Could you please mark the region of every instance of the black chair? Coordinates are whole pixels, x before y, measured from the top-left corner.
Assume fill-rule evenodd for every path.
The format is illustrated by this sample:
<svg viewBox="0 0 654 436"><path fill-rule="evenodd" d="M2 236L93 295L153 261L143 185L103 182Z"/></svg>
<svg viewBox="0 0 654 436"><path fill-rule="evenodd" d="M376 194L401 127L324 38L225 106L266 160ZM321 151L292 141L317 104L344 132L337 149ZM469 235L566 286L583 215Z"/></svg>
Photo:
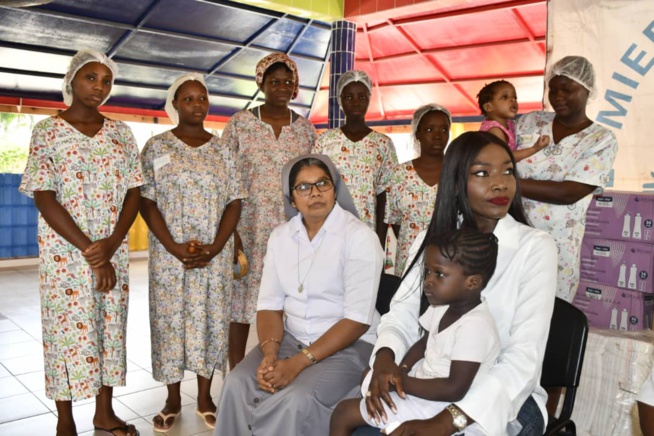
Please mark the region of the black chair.
<svg viewBox="0 0 654 436"><path fill-rule="evenodd" d="M559 417L550 417L546 430L546 435L571 434L576 434L576 426L571 419L577 388L579 384L589 327L585 314L571 304L559 298L556 298L544 357L541 384L544 388L566 388L565 392L562 409Z"/></svg>
<svg viewBox="0 0 654 436"><path fill-rule="evenodd" d="M382 316L390 310L390 302L397 290L401 281L401 277L383 273L381 277L376 304L376 309Z"/></svg>

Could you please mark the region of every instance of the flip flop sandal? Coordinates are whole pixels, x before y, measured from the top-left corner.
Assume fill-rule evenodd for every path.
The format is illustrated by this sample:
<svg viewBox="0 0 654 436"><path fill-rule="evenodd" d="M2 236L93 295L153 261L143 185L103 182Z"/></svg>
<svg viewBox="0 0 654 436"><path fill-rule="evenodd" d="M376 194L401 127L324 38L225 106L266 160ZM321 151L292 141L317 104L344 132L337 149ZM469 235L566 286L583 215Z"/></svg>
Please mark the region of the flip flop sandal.
<svg viewBox="0 0 654 436"><path fill-rule="evenodd" d="M180 412L174 413L165 414L160 411L156 416L161 418L164 426L168 420L172 418L172 421L169 426L165 428L161 427L158 427L156 423L155 424L153 418L153 427L154 431L161 433L165 433L173 429L176 422L176 418L180 415L181 411Z"/></svg>
<svg viewBox="0 0 654 436"><path fill-rule="evenodd" d="M133 426L135 425L127 424L127 422L125 426L119 426L109 429L104 428L96 426L94 426L94 430L97 431L102 431L108 433L112 435L117 436L115 432L120 430L124 432L125 434L130 435L130 430L134 430L135 431L134 436L140 436L140 432Z"/></svg>
<svg viewBox="0 0 654 436"><path fill-rule="evenodd" d="M202 412L196 409L196 414L200 416L204 419L205 425L212 429L215 429L215 422L212 423L207 420L207 417L211 416L214 418L214 422L216 418L216 414L217 413L208 411L209 412Z"/></svg>

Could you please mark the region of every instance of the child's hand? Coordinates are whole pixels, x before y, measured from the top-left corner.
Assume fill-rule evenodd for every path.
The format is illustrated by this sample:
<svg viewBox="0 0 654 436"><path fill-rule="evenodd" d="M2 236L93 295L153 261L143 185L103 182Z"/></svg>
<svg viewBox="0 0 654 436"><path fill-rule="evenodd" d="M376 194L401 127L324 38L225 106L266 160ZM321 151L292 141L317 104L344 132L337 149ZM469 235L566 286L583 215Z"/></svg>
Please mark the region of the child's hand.
<svg viewBox="0 0 654 436"><path fill-rule="evenodd" d="M97 268L93 268L92 270L96 279L96 290L100 292L108 292L113 289L116 285L117 280L116 277L115 270L112 264L109 262Z"/></svg>
<svg viewBox="0 0 654 436"><path fill-rule="evenodd" d="M113 241L109 238L104 238L94 242L83 251L82 254L91 268L98 268L109 262L118 247L114 245Z"/></svg>
<svg viewBox="0 0 654 436"><path fill-rule="evenodd" d="M540 150L544 148L549 145L550 141L550 137L546 135L541 135L537 140L534 145L533 147L538 150Z"/></svg>

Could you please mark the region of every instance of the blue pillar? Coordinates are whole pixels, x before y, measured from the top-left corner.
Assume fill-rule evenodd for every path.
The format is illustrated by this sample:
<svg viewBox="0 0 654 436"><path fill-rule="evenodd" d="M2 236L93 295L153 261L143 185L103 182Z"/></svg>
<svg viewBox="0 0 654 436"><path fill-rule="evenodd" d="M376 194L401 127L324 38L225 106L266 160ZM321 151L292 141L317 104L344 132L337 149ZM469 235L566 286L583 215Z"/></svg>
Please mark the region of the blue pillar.
<svg viewBox="0 0 654 436"><path fill-rule="evenodd" d="M329 103L328 120L329 129L342 126L345 122L345 116L338 105L337 94L337 84L338 80L343 73L354 68L356 31L357 27L356 23L342 20L333 22L331 26L330 69Z"/></svg>

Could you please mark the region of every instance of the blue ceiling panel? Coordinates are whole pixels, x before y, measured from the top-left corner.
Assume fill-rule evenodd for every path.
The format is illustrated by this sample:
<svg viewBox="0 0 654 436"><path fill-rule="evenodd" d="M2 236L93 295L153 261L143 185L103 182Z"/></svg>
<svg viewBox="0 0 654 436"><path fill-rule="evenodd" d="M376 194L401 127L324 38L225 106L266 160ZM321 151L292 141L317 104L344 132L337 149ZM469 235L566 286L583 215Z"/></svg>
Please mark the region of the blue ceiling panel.
<svg viewBox="0 0 654 436"><path fill-rule="evenodd" d="M146 23L146 27L167 30L174 29L183 33L238 42L243 42L274 18L269 16L251 13L251 12L221 5L193 0L163 0L162 5L156 9Z"/></svg>
<svg viewBox="0 0 654 436"><path fill-rule="evenodd" d="M46 53L38 53L33 51L10 48L0 47L0 67L9 68L28 71L50 73L58 73L64 75L71 60L70 56Z"/></svg>
<svg viewBox="0 0 654 436"><path fill-rule="evenodd" d="M254 45L268 48L275 51L282 51L286 52L294 41L299 32L306 26L302 23L294 20L285 19L281 19L265 31L254 40Z"/></svg>
<svg viewBox="0 0 654 436"><path fill-rule="evenodd" d="M191 70L200 70L208 72L211 67L223 57L231 52L232 47L222 44L200 40L192 41L188 39L142 32L138 32L125 43L116 54L116 59L144 60L150 63L173 66L185 67Z"/></svg>
<svg viewBox="0 0 654 436"><path fill-rule="evenodd" d="M328 51L331 32L329 27L313 26L308 28L299 40L296 46L293 50L292 53L315 57L323 59Z"/></svg>
<svg viewBox="0 0 654 436"><path fill-rule="evenodd" d="M230 62L224 65L220 70L221 72L235 74L245 76L255 77L256 64L264 57L271 53L268 51L252 48L245 48L232 58Z"/></svg>
<svg viewBox="0 0 654 436"><path fill-rule="evenodd" d="M298 68L300 79L300 85L305 86L313 86L320 81L323 64L324 63L304 58L298 58L291 56L296 63Z"/></svg>
<svg viewBox="0 0 654 436"><path fill-rule="evenodd" d="M53 48L66 49L74 52L84 48L89 48L106 51L124 34L124 30L77 20L69 20L55 16L51 16L38 13L31 13L27 10L16 9L0 7L0 40L15 43L19 43L38 46L46 49Z"/></svg>
<svg viewBox="0 0 654 436"><path fill-rule="evenodd" d="M103 1L91 0L60 0L38 7L41 9L94 18L113 21L126 24L136 24L137 19L154 3L159 0L107 0Z"/></svg>
<svg viewBox="0 0 654 436"><path fill-rule="evenodd" d="M154 86L169 87L177 77L184 73L184 71L178 70L174 70L129 64L121 62L118 62L118 68L119 70L116 79L118 81L134 83L140 83Z"/></svg>
<svg viewBox="0 0 654 436"><path fill-rule="evenodd" d="M222 0L55 0L47 5L29 8L0 7L0 96L15 96L61 102L61 81L71 57L80 49L89 48L105 52L118 63L119 68L109 105L119 107L163 110L167 88L181 74L191 71L204 74L212 98L211 115L230 116L237 111L261 104L263 96L258 90L254 79L256 63L272 52L288 52L297 63L300 71L300 96L289 105L298 113L307 116L320 83L320 77L329 43L329 25L282 13Z"/></svg>
<svg viewBox="0 0 654 436"><path fill-rule="evenodd" d="M210 93L215 94L221 94L238 96L248 98L254 97L258 89L254 79L249 80L223 77L217 76L207 76L205 80Z"/></svg>

